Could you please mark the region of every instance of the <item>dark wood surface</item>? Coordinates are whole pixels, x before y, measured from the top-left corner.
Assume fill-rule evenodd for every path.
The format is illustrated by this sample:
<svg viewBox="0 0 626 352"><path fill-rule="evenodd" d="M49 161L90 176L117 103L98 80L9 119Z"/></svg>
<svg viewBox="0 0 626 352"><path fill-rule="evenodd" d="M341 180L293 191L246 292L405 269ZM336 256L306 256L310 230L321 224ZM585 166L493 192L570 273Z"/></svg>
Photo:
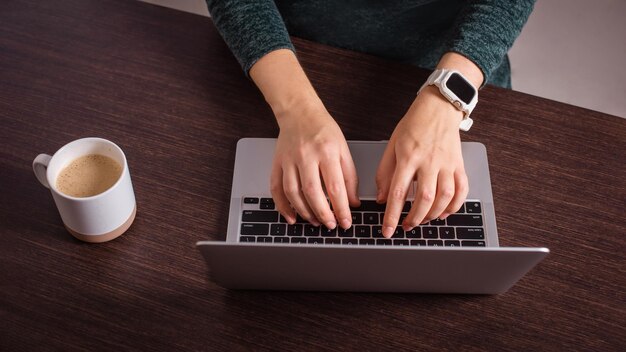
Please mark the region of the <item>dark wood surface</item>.
<svg viewBox="0 0 626 352"><path fill-rule="evenodd" d="M496 296L227 291L208 281L206 267L194 245L197 240L224 239L236 140L243 137L276 137L277 127L260 94L245 77L208 19L134 1L16 1L0 1L0 343L0 350L313 350L624 350L626 345L625 242L626 189L626 120L608 115L494 87L483 88L472 131L462 138L487 144L501 246L547 246L552 254L507 293ZM99 136L117 142L127 154L138 203L138 218L124 236L106 244L92 245L74 240L64 229L49 192L35 180L30 163L39 152L52 153L68 141L87 136ZM387 139L428 73L423 70L294 38L301 62L348 139L373 140Z"/></svg>

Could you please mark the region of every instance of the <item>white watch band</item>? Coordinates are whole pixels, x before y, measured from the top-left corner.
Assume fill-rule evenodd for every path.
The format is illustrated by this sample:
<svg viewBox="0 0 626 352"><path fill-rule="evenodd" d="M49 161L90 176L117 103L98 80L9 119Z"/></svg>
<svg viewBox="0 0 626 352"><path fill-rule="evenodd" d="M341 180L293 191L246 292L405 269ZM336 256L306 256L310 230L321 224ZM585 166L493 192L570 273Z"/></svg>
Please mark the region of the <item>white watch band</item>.
<svg viewBox="0 0 626 352"><path fill-rule="evenodd" d="M464 113L464 117L460 124L459 128L464 131L468 131L471 127L474 121L469 117L477 103L478 97L478 93L477 89L469 105L465 103L446 87L445 83L452 74L458 74L469 83L469 82L462 74L457 71L445 69L437 69L432 73L424 84L420 89L418 93L427 86L432 85L437 86L440 92L451 104Z"/></svg>

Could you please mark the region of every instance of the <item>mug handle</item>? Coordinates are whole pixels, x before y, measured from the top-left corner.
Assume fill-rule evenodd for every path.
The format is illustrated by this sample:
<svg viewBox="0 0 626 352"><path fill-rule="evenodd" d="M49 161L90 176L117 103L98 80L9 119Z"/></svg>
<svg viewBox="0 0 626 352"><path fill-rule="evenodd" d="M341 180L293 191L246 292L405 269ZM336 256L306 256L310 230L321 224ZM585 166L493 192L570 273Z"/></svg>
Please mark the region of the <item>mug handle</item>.
<svg viewBox="0 0 626 352"><path fill-rule="evenodd" d="M47 154L39 154L34 160L32 165L34 173L37 179L41 184L47 188L50 188L49 184L47 180L47 168L50 161L52 157Z"/></svg>

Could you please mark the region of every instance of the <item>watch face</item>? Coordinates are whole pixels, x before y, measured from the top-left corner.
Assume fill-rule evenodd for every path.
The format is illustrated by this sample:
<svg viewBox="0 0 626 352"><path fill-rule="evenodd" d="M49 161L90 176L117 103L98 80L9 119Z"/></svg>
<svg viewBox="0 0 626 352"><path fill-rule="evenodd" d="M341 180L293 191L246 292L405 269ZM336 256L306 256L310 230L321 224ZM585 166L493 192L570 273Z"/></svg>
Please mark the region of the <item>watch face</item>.
<svg viewBox="0 0 626 352"><path fill-rule="evenodd" d="M460 75L457 73L452 73L446 82L446 87L451 91L462 101L466 104L470 103L476 93L475 88Z"/></svg>

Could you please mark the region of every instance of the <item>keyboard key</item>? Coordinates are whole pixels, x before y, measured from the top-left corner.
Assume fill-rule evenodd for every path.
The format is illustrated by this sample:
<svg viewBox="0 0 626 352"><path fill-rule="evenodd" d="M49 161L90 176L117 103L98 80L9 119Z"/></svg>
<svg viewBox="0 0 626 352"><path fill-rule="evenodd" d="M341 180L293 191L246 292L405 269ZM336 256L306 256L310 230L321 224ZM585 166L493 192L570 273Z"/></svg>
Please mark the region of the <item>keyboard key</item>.
<svg viewBox="0 0 626 352"><path fill-rule="evenodd" d="M392 245L393 243L394 242L390 239L377 239L376 242L377 245Z"/></svg>
<svg viewBox="0 0 626 352"><path fill-rule="evenodd" d="M408 213L410 211L411 207L411 203L408 201L406 201L403 207L402 212Z"/></svg>
<svg viewBox="0 0 626 352"><path fill-rule="evenodd" d="M353 225L362 224L362 213L352 212L352 223Z"/></svg>
<svg viewBox="0 0 626 352"><path fill-rule="evenodd" d="M301 217L299 214L296 214L296 223L303 224L308 224L309 222Z"/></svg>
<svg viewBox="0 0 626 352"><path fill-rule="evenodd" d="M362 200L360 206L354 209L355 210L361 211L380 212L384 212L385 210L386 204L379 204L374 200Z"/></svg>
<svg viewBox="0 0 626 352"><path fill-rule="evenodd" d="M426 240L410 240L410 245L413 246L426 246Z"/></svg>
<svg viewBox="0 0 626 352"><path fill-rule="evenodd" d="M483 228L473 228L459 227L455 230L457 230L457 238L460 239L484 239L484 232Z"/></svg>
<svg viewBox="0 0 626 352"><path fill-rule="evenodd" d="M260 205L260 209L268 209L272 210L275 209L275 204L271 203L272 204L268 203L261 203Z"/></svg>
<svg viewBox="0 0 626 352"><path fill-rule="evenodd" d="M455 239L455 229L452 227L440 227L439 230L440 238L445 239Z"/></svg>
<svg viewBox="0 0 626 352"><path fill-rule="evenodd" d="M343 245L357 245L358 243L358 239L350 238L345 238L347 239L343 239L342 242Z"/></svg>
<svg viewBox="0 0 626 352"><path fill-rule="evenodd" d="M397 226L392 236L393 239L404 238L405 233L401 226Z"/></svg>
<svg viewBox="0 0 626 352"><path fill-rule="evenodd" d="M278 218L278 211L264 211L244 210L242 216L242 222L263 222L268 223L272 222L277 222Z"/></svg>
<svg viewBox="0 0 626 352"><path fill-rule="evenodd" d="M360 245L374 245L376 244L376 240L372 239L360 239L359 242Z"/></svg>
<svg viewBox="0 0 626 352"><path fill-rule="evenodd" d="M261 198L260 201L261 204L274 204L274 202L272 198Z"/></svg>
<svg viewBox="0 0 626 352"><path fill-rule="evenodd" d="M288 225L287 228L287 235L290 236L302 236L303 234L303 225L301 224L295 224L293 225Z"/></svg>
<svg viewBox="0 0 626 352"><path fill-rule="evenodd" d="M319 238L308 238L308 239L307 243L312 244L323 244L325 239L317 237Z"/></svg>
<svg viewBox="0 0 626 352"><path fill-rule="evenodd" d="M424 227L423 226L422 231L423 238L430 239L435 239L439 237L438 232L438 228L436 227Z"/></svg>
<svg viewBox="0 0 626 352"><path fill-rule="evenodd" d="M260 236L262 237L257 237L257 242L262 243L271 243L272 241L272 237L266 237Z"/></svg>
<svg viewBox="0 0 626 352"><path fill-rule="evenodd" d="M443 241L439 240L428 240L427 243L428 246L443 246Z"/></svg>
<svg viewBox="0 0 626 352"><path fill-rule="evenodd" d="M252 236L240 236L240 242L254 242L256 241L256 237Z"/></svg>
<svg viewBox="0 0 626 352"><path fill-rule="evenodd" d="M284 236L286 233L286 229L287 225L283 224L272 224L270 228L270 235L275 236Z"/></svg>
<svg viewBox="0 0 626 352"><path fill-rule="evenodd" d="M469 213L481 213L482 211L480 202L466 202L465 206L466 208L466 212Z"/></svg>
<svg viewBox="0 0 626 352"><path fill-rule="evenodd" d="M445 224L445 220L443 220L436 218L438 219L435 219L431 220L429 224L433 226L444 226Z"/></svg>
<svg viewBox="0 0 626 352"><path fill-rule="evenodd" d="M249 197L245 197L243 202L245 203L243 204L258 204L259 202L259 198Z"/></svg>
<svg viewBox="0 0 626 352"><path fill-rule="evenodd" d="M269 229L269 224L254 224L242 223L241 230L241 235L268 235Z"/></svg>
<svg viewBox="0 0 626 352"><path fill-rule="evenodd" d="M279 223L281 223L286 224L287 222L285 218L281 215L279 213Z"/></svg>
<svg viewBox="0 0 626 352"><path fill-rule="evenodd" d="M339 237L353 237L353 233L354 227L351 227L347 229L340 228L338 229L338 233Z"/></svg>
<svg viewBox="0 0 626 352"><path fill-rule="evenodd" d="M382 233L382 226L373 226L372 229L372 236L375 238L384 238L383 234Z"/></svg>
<svg viewBox="0 0 626 352"><path fill-rule="evenodd" d="M399 219L398 224L402 224L404 220L408 214L409 213L401 213L401 215ZM381 217L381 221L382 223L382 219Z"/></svg>
<svg viewBox="0 0 626 352"><path fill-rule="evenodd" d="M379 224L379 217L378 213L364 213L363 216L363 223L366 224L371 224L375 225Z"/></svg>
<svg viewBox="0 0 626 352"><path fill-rule="evenodd" d="M307 236L320 236L320 227L316 227L310 224L306 224L308 225L304 225L304 235Z"/></svg>
<svg viewBox="0 0 626 352"><path fill-rule="evenodd" d="M459 214L465 213L465 205L462 205L460 209L455 213Z"/></svg>
<svg viewBox="0 0 626 352"><path fill-rule="evenodd" d="M303 237L294 237L290 239L291 243L306 243L307 239Z"/></svg>
<svg viewBox="0 0 626 352"><path fill-rule="evenodd" d="M364 237L368 238L371 237L370 226L356 226L355 229L354 233L356 237Z"/></svg>
<svg viewBox="0 0 626 352"><path fill-rule="evenodd" d="M325 240L325 244L341 244L341 239L339 238L326 238Z"/></svg>
<svg viewBox="0 0 626 352"><path fill-rule="evenodd" d="M274 243L289 243L289 238L285 237L274 237L273 239Z"/></svg>
<svg viewBox="0 0 626 352"><path fill-rule="evenodd" d="M446 219L448 226L483 226L483 221L481 215L464 215L452 214Z"/></svg>
<svg viewBox="0 0 626 352"><path fill-rule="evenodd" d="M409 240L403 239L395 239L397 240L393 240L393 245L404 246L409 246Z"/></svg>
<svg viewBox="0 0 626 352"><path fill-rule="evenodd" d="M420 227L416 227L411 230L407 231L406 232L405 234L406 238L421 238L421 232Z"/></svg>
<svg viewBox="0 0 626 352"><path fill-rule="evenodd" d="M460 242L457 240L447 240L445 241L444 242L444 246L458 247L460 246Z"/></svg>
<svg viewBox="0 0 626 352"><path fill-rule="evenodd" d="M485 241L461 241L461 245L463 246L476 247L485 247L486 245Z"/></svg>
<svg viewBox="0 0 626 352"><path fill-rule="evenodd" d="M336 237L337 235L337 227L334 229L329 229L325 226L321 226L321 236L328 237Z"/></svg>

